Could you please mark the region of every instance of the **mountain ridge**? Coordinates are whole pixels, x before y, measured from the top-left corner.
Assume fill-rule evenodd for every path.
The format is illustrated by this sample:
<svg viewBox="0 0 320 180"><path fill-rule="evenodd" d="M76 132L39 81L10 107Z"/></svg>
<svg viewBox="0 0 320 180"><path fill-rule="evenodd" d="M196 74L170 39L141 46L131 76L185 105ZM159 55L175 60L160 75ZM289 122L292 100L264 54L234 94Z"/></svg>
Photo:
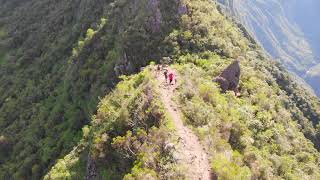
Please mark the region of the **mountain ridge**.
<svg viewBox="0 0 320 180"><path fill-rule="evenodd" d="M218 177L229 178L240 174L242 178L255 177L317 177L319 138L319 100L308 93L287 73L282 66L268 58L258 45L246 38L240 28L221 14L212 1L185 0L181 1L171 0L140 0L130 1L124 0L103 2L75 1L49 2L58 4L53 14L59 14L58 19L50 16L40 18L56 20L43 25L37 24L35 18L32 25L20 23L20 16L33 17L32 12L26 15L17 11L14 18L5 13L0 16L8 35L1 43L11 48L7 59L0 66L1 81L0 90L0 178L40 178L44 177L50 179L66 177L72 180L90 176L89 169L99 177L119 179L138 179L147 176L157 178L183 177L183 170L171 155L174 151L165 148L168 142L176 143L171 134L173 129L159 96L152 74L149 70L152 65L141 72L131 76L152 61L174 64L180 75L178 82L182 81L175 94L186 123L206 146L209 155L211 169ZM238 57L240 52L244 55L240 65L244 68L240 84L242 97L238 99L231 93L223 94L212 80L225 66ZM7 8L21 0L11 1L1 0L9 5L0 7L8 11L13 9ZM52 25L58 33L51 36L46 36L40 32L50 32ZM46 6L47 1L32 0L37 7ZM74 2L80 2L86 10L77 12ZM16 34L9 20L16 22L19 29ZM53 44L39 41L40 37L48 37L47 41L55 40ZM36 27L38 34L25 27ZM28 5L26 9L38 9ZM63 24L64 20L75 24ZM37 36L33 42L32 34ZM222 167L229 167L226 171Z"/></svg>

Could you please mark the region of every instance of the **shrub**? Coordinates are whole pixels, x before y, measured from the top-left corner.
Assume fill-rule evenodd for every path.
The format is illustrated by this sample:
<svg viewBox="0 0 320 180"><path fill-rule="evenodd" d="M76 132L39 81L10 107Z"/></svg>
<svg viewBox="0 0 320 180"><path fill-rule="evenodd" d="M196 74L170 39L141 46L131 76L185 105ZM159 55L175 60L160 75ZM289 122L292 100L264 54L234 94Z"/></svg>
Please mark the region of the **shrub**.
<svg viewBox="0 0 320 180"><path fill-rule="evenodd" d="M227 180L235 180L239 179L243 180L247 180L251 179L251 173L249 168L245 166L243 167L240 166L235 163L228 160L224 155L220 154L216 154L214 159L213 160L212 166L214 173L220 178L218 179Z"/></svg>

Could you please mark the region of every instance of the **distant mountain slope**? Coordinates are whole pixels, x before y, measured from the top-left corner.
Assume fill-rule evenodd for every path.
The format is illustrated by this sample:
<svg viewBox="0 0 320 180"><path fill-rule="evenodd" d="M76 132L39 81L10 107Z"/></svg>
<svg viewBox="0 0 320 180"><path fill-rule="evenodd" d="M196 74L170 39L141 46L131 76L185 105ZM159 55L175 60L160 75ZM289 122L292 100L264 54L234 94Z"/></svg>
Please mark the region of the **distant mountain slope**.
<svg viewBox="0 0 320 180"><path fill-rule="evenodd" d="M317 57L318 61L320 57L320 43L319 45L320 37L320 24L316 21L320 14L319 10L320 6L320 1L314 0L306 0L302 1L296 0L292 0L285 3L291 4L291 1L292 1L292 4L292 5L287 5L287 8L286 13L287 17L299 27L304 34L305 37L311 45L313 51Z"/></svg>
<svg viewBox="0 0 320 180"><path fill-rule="evenodd" d="M303 78L314 88L318 95L320 95L320 80L316 80L320 75L319 71L315 74L309 75L308 70L320 63L319 55L320 51L319 41L320 39L320 25L315 20L320 14L319 8L320 6L319 1L315 0L297 1L299 0L289 0L285 1L279 0L260 0L256 1L248 0L221 0L219 2L225 5L231 10L234 16L238 18L245 27L250 31L266 50L270 54L275 58L279 60L291 71Z"/></svg>

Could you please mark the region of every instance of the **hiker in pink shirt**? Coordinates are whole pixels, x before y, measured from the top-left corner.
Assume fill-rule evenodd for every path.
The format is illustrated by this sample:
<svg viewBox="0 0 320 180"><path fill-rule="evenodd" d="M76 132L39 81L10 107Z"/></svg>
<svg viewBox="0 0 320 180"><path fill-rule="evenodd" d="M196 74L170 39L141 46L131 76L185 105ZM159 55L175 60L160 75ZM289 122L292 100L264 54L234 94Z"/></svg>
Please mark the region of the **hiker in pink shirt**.
<svg viewBox="0 0 320 180"><path fill-rule="evenodd" d="M169 74L169 82L170 86L173 81L175 77L174 73L171 71Z"/></svg>

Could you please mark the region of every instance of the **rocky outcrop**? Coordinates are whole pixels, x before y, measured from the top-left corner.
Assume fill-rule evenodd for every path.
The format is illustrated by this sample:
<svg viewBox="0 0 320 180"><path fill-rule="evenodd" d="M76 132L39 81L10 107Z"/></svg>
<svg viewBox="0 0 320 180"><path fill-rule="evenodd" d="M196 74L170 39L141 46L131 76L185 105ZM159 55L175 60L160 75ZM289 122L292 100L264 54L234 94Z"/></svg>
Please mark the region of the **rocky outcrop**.
<svg viewBox="0 0 320 180"><path fill-rule="evenodd" d="M91 157L90 152L88 155L87 164L86 171L86 175L85 180L92 180L96 179L96 178L98 175L98 173L95 160Z"/></svg>
<svg viewBox="0 0 320 180"><path fill-rule="evenodd" d="M180 15L187 14L188 12L188 6L187 8L186 4L184 4L179 1L180 3L179 2L178 13Z"/></svg>
<svg viewBox="0 0 320 180"><path fill-rule="evenodd" d="M119 59L117 64L116 64L114 68L114 73L115 71L116 76L124 75L132 72L133 70L132 63L129 61L127 56L125 52L122 57Z"/></svg>
<svg viewBox="0 0 320 180"><path fill-rule="evenodd" d="M217 82L220 86L223 93L224 93L228 90L230 90L234 91L237 96L239 95L238 87L240 76L240 61L238 60L236 60L225 69L223 71L219 76L214 79L214 82Z"/></svg>
<svg viewBox="0 0 320 180"><path fill-rule="evenodd" d="M149 0L148 7L148 8L152 13L152 15L148 18L147 23L147 24L150 29L152 33L160 32L161 31L162 15L159 6L160 1L158 0Z"/></svg>

